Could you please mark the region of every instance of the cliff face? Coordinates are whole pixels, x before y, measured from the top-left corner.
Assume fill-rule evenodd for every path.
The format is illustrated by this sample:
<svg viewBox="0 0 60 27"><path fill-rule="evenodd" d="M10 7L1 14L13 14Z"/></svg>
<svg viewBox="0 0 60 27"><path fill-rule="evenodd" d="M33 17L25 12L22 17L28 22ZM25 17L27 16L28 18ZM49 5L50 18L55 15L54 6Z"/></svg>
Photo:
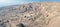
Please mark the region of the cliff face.
<svg viewBox="0 0 60 27"><path fill-rule="evenodd" d="M28 3L30 4L26 4L13 6L4 7L0 8L0 27L60 27L59 25L60 23L59 24L60 20L60 3ZM56 22L56 23L55 24L55 22Z"/></svg>

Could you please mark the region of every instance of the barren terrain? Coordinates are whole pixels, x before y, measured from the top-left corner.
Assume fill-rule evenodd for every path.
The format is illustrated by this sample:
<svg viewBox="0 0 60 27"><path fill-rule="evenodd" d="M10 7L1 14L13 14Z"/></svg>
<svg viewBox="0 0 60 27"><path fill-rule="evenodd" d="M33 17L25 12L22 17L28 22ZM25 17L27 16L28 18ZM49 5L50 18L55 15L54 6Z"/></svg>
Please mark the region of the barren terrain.
<svg viewBox="0 0 60 27"><path fill-rule="evenodd" d="M60 27L60 3L52 2L47 3L46 1L45 3L43 2L41 3L32 3L20 5L15 5L3 7L0 8L0 27Z"/></svg>

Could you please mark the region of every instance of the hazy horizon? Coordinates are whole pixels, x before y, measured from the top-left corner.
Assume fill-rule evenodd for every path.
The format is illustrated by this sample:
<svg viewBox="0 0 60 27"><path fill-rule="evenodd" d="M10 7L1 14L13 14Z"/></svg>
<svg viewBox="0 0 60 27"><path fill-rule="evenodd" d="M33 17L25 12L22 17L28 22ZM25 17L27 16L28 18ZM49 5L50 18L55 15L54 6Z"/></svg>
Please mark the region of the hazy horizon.
<svg viewBox="0 0 60 27"><path fill-rule="evenodd" d="M28 3L35 2L40 2L40 0L0 0L0 7L5 6L13 5L20 4Z"/></svg>
<svg viewBox="0 0 60 27"><path fill-rule="evenodd" d="M12 5L21 4L27 3L36 2L60 2L60 0L0 0L0 7Z"/></svg>

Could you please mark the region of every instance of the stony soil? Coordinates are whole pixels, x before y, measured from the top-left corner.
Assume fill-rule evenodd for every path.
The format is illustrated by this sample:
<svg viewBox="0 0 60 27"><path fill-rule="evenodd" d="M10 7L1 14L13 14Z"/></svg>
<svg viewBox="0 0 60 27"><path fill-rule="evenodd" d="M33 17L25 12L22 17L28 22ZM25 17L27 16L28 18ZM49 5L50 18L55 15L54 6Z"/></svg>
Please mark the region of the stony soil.
<svg viewBox="0 0 60 27"><path fill-rule="evenodd" d="M20 5L15 5L3 7L0 8L0 27L60 27L60 3L57 3L53 2L55 3L51 2L50 3L44 2L46 3L42 2L44 3L32 3Z"/></svg>

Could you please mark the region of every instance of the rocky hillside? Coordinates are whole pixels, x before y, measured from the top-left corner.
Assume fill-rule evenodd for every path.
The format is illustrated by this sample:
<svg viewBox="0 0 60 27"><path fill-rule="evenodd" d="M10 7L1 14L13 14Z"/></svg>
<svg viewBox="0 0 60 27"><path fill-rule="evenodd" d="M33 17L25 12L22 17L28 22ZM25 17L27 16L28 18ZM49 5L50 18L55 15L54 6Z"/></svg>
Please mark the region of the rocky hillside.
<svg viewBox="0 0 60 27"><path fill-rule="evenodd" d="M16 5L12 6L14 5L10 6L2 7L0 9L0 27L60 27L59 25L60 25L59 21L60 23L60 3L30 3L28 4L18 5Z"/></svg>

